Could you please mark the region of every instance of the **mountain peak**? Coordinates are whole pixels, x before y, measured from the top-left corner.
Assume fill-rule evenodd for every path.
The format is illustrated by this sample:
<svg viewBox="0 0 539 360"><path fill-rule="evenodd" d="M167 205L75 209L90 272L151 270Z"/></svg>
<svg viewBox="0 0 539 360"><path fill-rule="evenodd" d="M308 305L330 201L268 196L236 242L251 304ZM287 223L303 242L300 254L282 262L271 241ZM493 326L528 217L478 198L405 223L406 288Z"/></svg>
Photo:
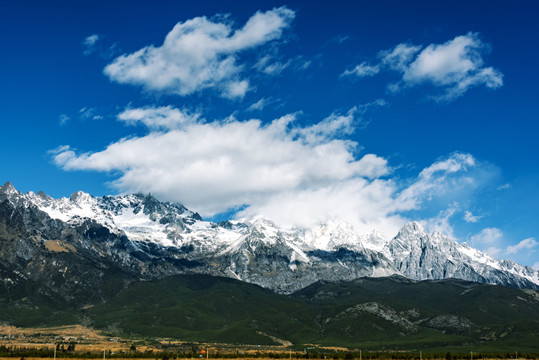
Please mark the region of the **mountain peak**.
<svg viewBox="0 0 539 360"><path fill-rule="evenodd" d="M0 192L2 192L8 195L12 194L16 194L19 193L18 191L9 180L2 186L0 186Z"/></svg>
<svg viewBox="0 0 539 360"><path fill-rule="evenodd" d="M80 201L88 202L92 197L91 195L82 191L76 191L70 195L70 201L75 202L82 202Z"/></svg>
<svg viewBox="0 0 539 360"><path fill-rule="evenodd" d="M421 236L426 235L428 234L426 230L423 225L416 221L412 221L407 223L401 228L399 234L405 235L403 234L412 234Z"/></svg>

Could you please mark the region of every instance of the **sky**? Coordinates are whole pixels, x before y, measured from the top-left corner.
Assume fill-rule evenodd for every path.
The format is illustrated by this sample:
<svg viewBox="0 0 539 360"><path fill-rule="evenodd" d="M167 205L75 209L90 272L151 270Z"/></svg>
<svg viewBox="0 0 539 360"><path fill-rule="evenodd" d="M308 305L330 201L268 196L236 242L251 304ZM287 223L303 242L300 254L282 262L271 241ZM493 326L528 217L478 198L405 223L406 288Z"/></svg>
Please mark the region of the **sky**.
<svg viewBox="0 0 539 360"><path fill-rule="evenodd" d="M280 1L75 1L0 1L0 117L1 183L9 181L22 192L41 190L56 198L81 190L96 196L142 192L167 201L179 202L210 220L265 216L283 227L308 226L331 219L347 221L361 233L377 231L389 239L408 221L419 221L430 231L438 231L502 259L509 259L539 269L539 153L538 138L539 50L539 3L532 1Z"/></svg>

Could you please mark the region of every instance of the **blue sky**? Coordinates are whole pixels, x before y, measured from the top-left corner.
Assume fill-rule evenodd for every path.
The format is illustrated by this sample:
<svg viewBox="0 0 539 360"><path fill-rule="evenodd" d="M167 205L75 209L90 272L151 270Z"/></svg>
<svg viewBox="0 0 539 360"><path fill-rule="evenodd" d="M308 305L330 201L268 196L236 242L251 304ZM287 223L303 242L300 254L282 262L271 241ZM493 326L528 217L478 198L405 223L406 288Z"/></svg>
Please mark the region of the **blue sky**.
<svg viewBox="0 0 539 360"><path fill-rule="evenodd" d="M96 196L143 191L165 200L181 202L210 219L263 215L284 226L305 226L330 218L342 218L366 233L376 229L389 238L407 221L415 220L496 256L539 268L539 210L538 83L538 9L536 2L466 1L445 2L361 1L228 1L40 2L2 1L0 16L1 51L0 62L0 144L3 155L0 182L11 181L21 192L42 190L57 198L81 189Z"/></svg>

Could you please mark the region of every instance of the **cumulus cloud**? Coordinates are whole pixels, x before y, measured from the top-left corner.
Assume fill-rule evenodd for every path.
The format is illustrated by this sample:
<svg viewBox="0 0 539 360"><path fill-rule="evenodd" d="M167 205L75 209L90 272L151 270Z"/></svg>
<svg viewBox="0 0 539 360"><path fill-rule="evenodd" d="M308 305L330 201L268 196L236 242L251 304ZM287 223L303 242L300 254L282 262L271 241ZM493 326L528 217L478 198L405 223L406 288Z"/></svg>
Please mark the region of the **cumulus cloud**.
<svg viewBox="0 0 539 360"><path fill-rule="evenodd" d="M371 65L365 62L358 65L350 70L346 70L342 75L363 77L375 75L383 69L398 72L403 76L400 81L388 85L388 89L393 92L401 91L405 88L425 84L430 85L442 91L430 97L437 101L451 101L461 96L471 88L483 85L489 88L496 89L503 85L503 74L492 67L486 67L483 58L488 51L488 45L482 42L477 33L470 32L465 35L458 36L442 44L431 44L425 47L406 43L400 44L388 50L382 51L378 54L379 64Z"/></svg>
<svg viewBox="0 0 539 360"><path fill-rule="evenodd" d="M324 138L329 133L334 134L348 125L338 117L325 119L323 128L316 131L316 136L304 135L288 126L296 119L293 114L274 120L270 125L263 125L259 120L214 122L210 123L196 122L194 116L189 117L177 109L167 108L128 109L119 115L120 121L139 122L153 128L169 128L166 132L151 131L147 136L122 139L101 152L77 155L70 148L54 156L55 162L66 170L84 169L103 171L120 171L124 173L113 185L124 191L148 191L174 201L182 201L202 212L210 215L232 207L250 203L252 199L276 192L301 187L311 187L355 176L383 173L384 162L377 163L375 159L355 160L351 153L354 143L345 140Z"/></svg>
<svg viewBox="0 0 539 360"><path fill-rule="evenodd" d="M408 64L404 71L402 81L409 86L426 82L445 89L445 93L436 98L444 100L451 100L464 94L469 88L480 85L484 85L490 88L499 88L503 83L503 74L491 67L484 67L484 62L482 58L486 45L481 41L476 33L468 33L467 35L459 36L443 44L431 44L421 51L414 61Z"/></svg>
<svg viewBox="0 0 539 360"><path fill-rule="evenodd" d="M264 12L258 12L252 16L242 28L234 30L229 23L220 22L204 17L197 17L178 24L168 33L162 45L158 47L151 45L129 54L121 55L104 68L104 73L113 81L141 86L149 91L162 92L184 96L210 88L215 89L224 98L242 98L250 88L248 79L242 78L243 65L237 62L238 54L282 37L283 31L288 28L296 13L285 6Z"/></svg>
<svg viewBox="0 0 539 360"><path fill-rule="evenodd" d="M300 114L289 114L265 124L255 119L242 121L232 118L208 122L195 113L167 106L163 107L129 108L118 114L118 120L129 125L144 125L150 130L146 136L122 138L99 152L80 153L66 145L51 152L54 162L65 170L88 170L110 172L118 178L110 184L121 192L149 192L165 200L181 202L206 217L239 208L243 209L237 216L265 216L284 226L307 226L331 218L346 220L363 233L376 229L388 237L393 237L406 220L402 212L419 208L425 201L445 191L458 192L461 184L456 178L469 178L468 170L478 164L471 155L457 153L438 161L425 169L403 189L401 184L390 176L393 170L386 159L374 154L358 155L358 143L347 139L359 121L361 105L343 113L335 112L316 124L301 126L297 118Z"/></svg>

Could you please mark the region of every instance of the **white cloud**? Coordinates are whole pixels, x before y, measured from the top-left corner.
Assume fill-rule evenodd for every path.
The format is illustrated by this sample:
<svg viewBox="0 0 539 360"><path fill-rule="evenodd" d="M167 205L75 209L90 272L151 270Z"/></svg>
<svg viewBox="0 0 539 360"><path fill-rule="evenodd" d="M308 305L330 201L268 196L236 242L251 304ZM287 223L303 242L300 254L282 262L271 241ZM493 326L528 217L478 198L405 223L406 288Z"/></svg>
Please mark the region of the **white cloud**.
<svg viewBox="0 0 539 360"><path fill-rule="evenodd" d="M524 251L533 252L539 244L534 238L527 238L514 245L504 245L504 237L502 231L497 228L485 228L480 232L470 237L470 241L471 245L486 252L491 256L514 255Z"/></svg>
<svg viewBox="0 0 539 360"><path fill-rule="evenodd" d="M378 179L371 181L361 178L341 180L336 180L324 186L316 186L290 191L280 192L262 201L255 201L238 215L242 217L264 216L283 226L311 226L317 222L328 219L334 219L346 221L351 224L361 233L369 233L376 229L387 238L393 237L407 220L401 216L391 211L394 201L392 197L396 189L394 182Z"/></svg>
<svg viewBox="0 0 539 360"><path fill-rule="evenodd" d="M128 108L118 115L118 119L123 122L130 125L135 125L140 122L153 130L163 129L168 130L179 128L189 123L194 123L200 118L200 114L190 114L189 112L180 110L169 105L170 106L156 107L134 108Z"/></svg>
<svg viewBox="0 0 539 360"><path fill-rule="evenodd" d="M82 120L99 120L103 119L103 116L98 114L96 108L86 107L84 107L79 110L80 116Z"/></svg>
<svg viewBox="0 0 539 360"><path fill-rule="evenodd" d="M453 204L452 206L445 210L440 211L438 215L434 218L428 219L421 221L422 225L430 232L434 232L433 231L441 233L451 238L455 239L454 230L449 221L452 216L457 212L457 204Z"/></svg>
<svg viewBox="0 0 539 360"><path fill-rule="evenodd" d="M347 36L341 35L333 38L332 41L333 41L340 45L341 44L350 39L350 36Z"/></svg>
<svg viewBox="0 0 539 360"><path fill-rule="evenodd" d="M372 65L364 62L350 70L346 70L341 76L355 75L359 77L372 76L383 70L389 70L401 73L402 77L400 81L388 85L388 91L397 92L407 87L411 87L421 84L427 84L442 90L430 97L437 101L451 101L461 96L471 88L483 85L489 88L496 89L503 85L503 74L492 67L485 66L483 56L488 50L488 45L482 42L477 33L470 32L465 35L459 36L442 44L431 44L426 47L404 43L397 45L391 49L379 52L378 56L380 63Z"/></svg>
<svg viewBox="0 0 539 360"><path fill-rule="evenodd" d="M311 143L320 143L337 136L348 135L352 133L355 128L354 123L356 120L354 115L357 113L357 108L355 107L348 111L346 115L343 115L339 113L334 113L322 121L307 127L295 129L293 134L298 134L308 142Z"/></svg>
<svg viewBox="0 0 539 360"><path fill-rule="evenodd" d="M267 75L272 76L276 76L281 74L285 70L289 68L300 71L303 71L307 69L311 66L313 62L312 60L308 60L303 56L296 56L285 61L281 60L283 59L275 53L269 53L260 57L253 67L258 71Z"/></svg>
<svg viewBox="0 0 539 360"><path fill-rule="evenodd" d="M469 223L475 223L479 221L483 216L477 215L473 215L472 212L467 210L466 212L465 210L464 220Z"/></svg>
<svg viewBox="0 0 539 360"><path fill-rule="evenodd" d="M250 105L247 110L249 111L262 110L270 103L270 100L266 98L261 98L256 102Z"/></svg>
<svg viewBox="0 0 539 360"><path fill-rule="evenodd" d="M470 176L462 176L463 173L467 173L469 169L473 168L477 166L475 158L472 155L463 153L455 153L450 156L437 162L422 170L415 182L399 194L398 199L402 204L407 204L403 207L411 209L417 209L423 200L437 196L441 196L452 191L456 192L460 189L474 186L474 178Z"/></svg>
<svg viewBox="0 0 539 360"><path fill-rule="evenodd" d="M245 207L238 216L265 216L284 226L307 226L329 218L341 219L351 223L361 232L369 232L376 229L388 237L393 237L406 220L400 213L419 208L428 200L446 192L457 194L462 184L456 178L469 178L469 169L478 165L474 158L467 154L454 154L426 168L403 189L401 182L389 177L393 170L386 159L374 154L357 155L357 143L346 139L358 122L359 106L343 114L336 112L316 124L302 127L296 119L299 114L288 114L265 125L259 120L239 121L232 117L221 121L206 122L197 115L168 106L127 109L118 115L118 120L130 124L144 124L151 130L147 135L120 139L99 152L81 153L66 146L58 148L51 153L56 164L65 170L87 170L111 172L118 178L110 184L121 192L149 192L165 200L180 202L207 217L236 208Z"/></svg>
<svg viewBox="0 0 539 360"><path fill-rule="evenodd" d="M533 251L533 250L539 243L533 238L528 238L519 242L518 244L514 245L507 246L505 253L509 255L515 254L519 252L524 250Z"/></svg>
<svg viewBox="0 0 539 360"><path fill-rule="evenodd" d="M272 75L272 76L280 74L283 71L292 63L291 59L286 62L275 61L271 55L266 55L261 57L254 66L257 70L262 72L268 75Z"/></svg>
<svg viewBox="0 0 539 360"><path fill-rule="evenodd" d="M496 257L500 255L504 251L501 249L501 245L503 238L503 233L500 229L496 228L485 228L480 232L470 237L470 245L485 252L491 256Z"/></svg>
<svg viewBox="0 0 539 360"><path fill-rule="evenodd" d="M358 113L363 114L367 113L370 110L374 108L387 106L389 104L383 99L377 99L371 102L359 105L357 108Z"/></svg>
<svg viewBox="0 0 539 360"><path fill-rule="evenodd" d="M184 202L205 214L214 214L235 206L251 203L254 198L265 197L274 193L305 187L314 187L356 176L371 176L384 173L384 162L370 156L356 161L351 154L351 149L356 145L352 142L324 137L348 125L338 116L323 121L324 127L317 132L317 136L306 136L288 127L296 119L292 114L279 119L264 127L258 119L243 122L231 120L209 123L194 122L194 117L185 119L185 114L168 107L162 108L128 109L118 116L124 121L139 121L151 127L173 128L166 132L153 132L143 137L122 139L100 152L77 155L69 148L55 155L55 163L67 170L85 169L103 171L119 171L124 174L113 184L119 189L127 192L140 191L151 192L171 200Z"/></svg>
<svg viewBox="0 0 539 360"><path fill-rule="evenodd" d="M405 72L416 54L421 50L421 46L416 46L408 44L400 44L389 50L381 51L378 55L381 59L382 64L388 67L393 70L398 71Z"/></svg>
<svg viewBox="0 0 539 360"><path fill-rule="evenodd" d="M482 56L486 45L481 42L476 33L468 33L467 35L459 36L443 44L431 44L421 51L414 61L407 66L404 72L402 80L407 86L427 82L439 87L445 88L445 93L436 98L443 100L451 100L464 94L469 88L480 85L484 85L490 88L499 88L503 83L501 73L491 67L484 67Z"/></svg>
<svg viewBox="0 0 539 360"><path fill-rule="evenodd" d="M477 234L473 235L470 239L472 245L479 248L485 245L494 245L498 243L503 237L503 233L500 229L496 228L486 228Z"/></svg>
<svg viewBox="0 0 539 360"><path fill-rule="evenodd" d="M209 88L216 89L224 98L242 98L249 89L249 81L242 78L243 65L237 63L237 55L244 51L260 46L267 42L281 38L284 30L288 27L296 14L285 6L268 11L255 13L241 29L233 30L230 24L213 21L205 17L199 17L177 24L167 35L163 44L158 47L150 45L130 54L120 56L104 68L104 72L114 81L143 86L146 90L169 93L184 96Z"/></svg>
<svg viewBox="0 0 539 360"><path fill-rule="evenodd" d="M71 120L69 116L65 114L61 114L59 117L59 122L60 126L66 125L70 120Z"/></svg>
<svg viewBox="0 0 539 360"><path fill-rule="evenodd" d="M82 43L85 48L84 52L82 53L85 55L89 55L96 51L96 44L100 39L99 35L95 34L92 34L84 39Z"/></svg>
<svg viewBox="0 0 539 360"><path fill-rule="evenodd" d="M376 75L380 70L380 66L376 65L370 65L365 62L364 62L351 69L346 69L341 75L341 77L355 75L353 76L362 77L366 77Z"/></svg>

